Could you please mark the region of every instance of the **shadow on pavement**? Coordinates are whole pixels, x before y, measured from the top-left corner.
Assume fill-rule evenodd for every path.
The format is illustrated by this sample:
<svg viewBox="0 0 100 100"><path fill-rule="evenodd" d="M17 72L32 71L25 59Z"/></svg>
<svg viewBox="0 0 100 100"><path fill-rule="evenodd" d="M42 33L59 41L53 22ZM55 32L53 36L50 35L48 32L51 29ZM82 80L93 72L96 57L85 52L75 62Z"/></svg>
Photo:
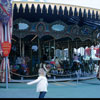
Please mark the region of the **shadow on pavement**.
<svg viewBox="0 0 100 100"><path fill-rule="evenodd" d="M0 86L0 88L6 88L6 86Z"/></svg>
<svg viewBox="0 0 100 100"><path fill-rule="evenodd" d="M91 82L84 81L80 81L80 83L82 83L92 85L100 85L100 80L97 79L95 82L95 80Z"/></svg>

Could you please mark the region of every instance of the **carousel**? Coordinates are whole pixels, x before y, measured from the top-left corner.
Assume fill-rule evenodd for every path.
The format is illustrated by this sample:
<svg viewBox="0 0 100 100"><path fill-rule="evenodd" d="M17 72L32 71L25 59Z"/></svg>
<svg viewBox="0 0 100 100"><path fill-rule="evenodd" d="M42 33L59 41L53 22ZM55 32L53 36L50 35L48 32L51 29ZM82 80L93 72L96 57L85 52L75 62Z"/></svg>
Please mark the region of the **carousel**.
<svg viewBox="0 0 100 100"><path fill-rule="evenodd" d="M19 67L16 65L21 65L28 69L26 69L28 75L30 75L37 74L37 70L38 70L41 59L45 59L47 66L51 71L52 72L51 68L52 69L59 71L60 69L60 71L64 70L64 72L71 70L71 66L73 66L74 58L74 53L76 56L80 56L81 61L82 60L84 59L83 55L76 53L78 52L78 48L83 47L84 49L87 45L89 49L92 45L95 46L99 43L99 38L97 37L99 33L100 29L99 28L99 10L97 9L93 9L69 5L60 4L56 4L31 2L13 2L12 6L13 10L13 24L12 45L12 49L10 55L11 62L10 62L13 68L13 72L17 72L16 71ZM59 59L60 64L56 66L55 62L56 58ZM91 52L89 55L89 50L86 50L87 54L88 52L89 60L91 57ZM76 52L73 50L76 49ZM18 63L18 59L20 59L19 61ZM77 59L75 60L80 60L78 59ZM82 61L79 62L82 63ZM14 69L15 66L16 69Z"/></svg>
<svg viewBox="0 0 100 100"><path fill-rule="evenodd" d="M86 56L85 53L81 54L81 50L79 54L77 50L81 47L85 48L87 45L89 49L92 45L95 46L99 44L99 34L100 30L99 25L100 22L99 17L99 10L90 8L76 6L64 4L47 3L35 2L21 2L14 1L16 2L12 2L13 16L13 28L12 41L12 46L11 51L9 57L11 69L11 75L12 79L17 79L22 76L27 76L29 78L28 76L37 75L37 72L42 59L44 59L47 66L46 66L49 71L49 76L51 73L51 78L53 75L58 75L59 78L61 74L64 78L64 75L67 76L67 74L73 73L78 69L77 66L79 65L83 66L81 70L84 72L88 73L92 73L94 67L93 65L91 69L89 69L89 63L91 59L91 55L90 50L86 50L87 54L88 57L89 55L89 60L87 61L84 56ZM56 64L56 61L59 61L59 64ZM15 76L20 75L17 77Z"/></svg>

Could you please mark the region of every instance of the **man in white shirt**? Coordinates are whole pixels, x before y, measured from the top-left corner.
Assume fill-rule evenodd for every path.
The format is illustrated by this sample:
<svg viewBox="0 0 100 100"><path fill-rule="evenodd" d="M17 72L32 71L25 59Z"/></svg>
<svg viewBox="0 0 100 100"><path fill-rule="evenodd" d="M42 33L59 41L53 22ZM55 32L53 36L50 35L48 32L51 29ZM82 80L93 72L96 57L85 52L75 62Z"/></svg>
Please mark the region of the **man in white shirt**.
<svg viewBox="0 0 100 100"><path fill-rule="evenodd" d="M99 67L99 65L95 64L94 72L97 74Z"/></svg>

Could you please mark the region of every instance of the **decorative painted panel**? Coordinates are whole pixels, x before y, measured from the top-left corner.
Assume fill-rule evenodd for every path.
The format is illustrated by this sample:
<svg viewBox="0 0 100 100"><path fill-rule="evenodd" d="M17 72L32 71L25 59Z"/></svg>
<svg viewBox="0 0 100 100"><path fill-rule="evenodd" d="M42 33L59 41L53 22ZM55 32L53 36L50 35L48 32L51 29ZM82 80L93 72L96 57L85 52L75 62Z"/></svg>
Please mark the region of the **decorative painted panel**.
<svg viewBox="0 0 100 100"><path fill-rule="evenodd" d="M52 27L52 30L57 31L59 32L64 30L65 28L65 26L60 24L54 24L56 25L52 25L51 29Z"/></svg>
<svg viewBox="0 0 100 100"><path fill-rule="evenodd" d="M81 29L81 34L86 35L91 35L92 31L93 31L90 27L86 26L83 26Z"/></svg>
<svg viewBox="0 0 100 100"><path fill-rule="evenodd" d="M85 25L86 26L80 27L77 25L68 25L61 21L57 21L52 23L47 23L42 21L38 22L33 22L35 23L28 22L21 19L17 20L16 22L14 22L15 27L16 25L16 29L14 29L14 34L18 35L16 34L20 33L23 35L19 35L22 37L32 34L38 35L39 38L44 37L42 36L48 35L54 37L56 39L58 39L68 37L72 39L73 41L75 38L79 38L83 41L87 40L88 39L92 40L94 35L93 33L93 29ZM28 27L30 28L23 30L19 30L18 26L17 24L20 23L24 23L30 26Z"/></svg>

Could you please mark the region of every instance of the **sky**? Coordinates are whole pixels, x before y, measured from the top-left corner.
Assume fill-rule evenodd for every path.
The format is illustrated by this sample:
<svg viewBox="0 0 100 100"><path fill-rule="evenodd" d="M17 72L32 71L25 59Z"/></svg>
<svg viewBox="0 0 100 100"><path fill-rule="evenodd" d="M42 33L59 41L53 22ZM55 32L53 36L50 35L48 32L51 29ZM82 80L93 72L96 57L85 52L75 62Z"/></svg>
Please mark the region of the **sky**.
<svg viewBox="0 0 100 100"><path fill-rule="evenodd" d="M30 1L39 2L43 2L56 3L67 4L76 5L80 6L93 8L100 9L100 0L12 0L15 1Z"/></svg>

